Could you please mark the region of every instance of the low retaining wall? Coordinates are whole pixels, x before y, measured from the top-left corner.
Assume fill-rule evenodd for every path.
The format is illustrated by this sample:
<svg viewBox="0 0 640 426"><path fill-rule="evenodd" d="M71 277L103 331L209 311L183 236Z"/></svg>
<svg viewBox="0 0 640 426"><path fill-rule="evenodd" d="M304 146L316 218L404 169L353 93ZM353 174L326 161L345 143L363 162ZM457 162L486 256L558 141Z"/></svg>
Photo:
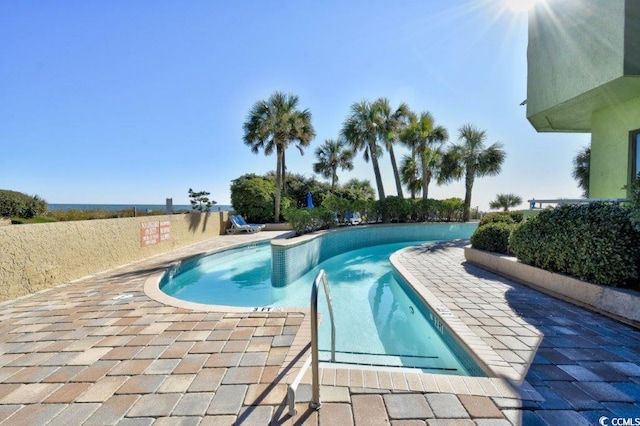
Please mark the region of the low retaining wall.
<svg viewBox="0 0 640 426"><path fill-rule="evenodd" d="M498 274L535 288L543 292L608 316L620 321L640 328L640 295L634 292L589 283L578 279L544 270L518 262L515 258L465 247L465 257L468 262Z"/></svg>
<svg viewBox="0 0 640 426"><path fill-rule="evenodd" d="M18 225L0 227L0 302L47 288L134 261L218 236L224 233L229 212L211 212L156 216Z"/></svg>

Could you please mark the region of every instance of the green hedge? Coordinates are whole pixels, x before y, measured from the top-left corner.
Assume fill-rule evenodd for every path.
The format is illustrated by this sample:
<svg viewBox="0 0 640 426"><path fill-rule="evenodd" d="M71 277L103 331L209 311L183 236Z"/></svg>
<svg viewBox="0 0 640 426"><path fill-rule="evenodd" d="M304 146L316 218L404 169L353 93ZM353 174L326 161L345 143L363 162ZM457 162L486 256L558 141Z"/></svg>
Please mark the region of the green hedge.
<svg viewBox="0 0 640 426"><path fill-rule="evenodd" d="M503 212L491 213L486 215L481 219L479 223L479 227L483 226L490 223L508 223L513 224L522 222L523 218L523 213L520 211L515 211L513 212Z"/></svg>
<svg viewBox="0 0 640 426"><path fill-rule="evenodd" d="M511 222L494 222L478 227L471 237L472 246L477 249L504 254L508 254L508 244L510 235L515 225Z"/></svg>
<svg viewBox="0 0 640 426"><path fill-rule="evenodd" d="M631 220L635 230L640 232L640 173L631 184L628 189L628 201L627 206L630 212Z"/></svg>
<svg viewBox="0 0 640 426"><path fill-rule="evenodd" d="M624 286L637 285L640 256L640 233L633 229L629 210L616 203L599 202L588 204L562 205L552 209L545 210L523 222L513 230L509 242L509 248L521 262L547 270L570 275L589 282L612 286Z"/></svg>
<svg viewBox="0 0 640 426"><path fill-rule="evenodd" d="M291 227L296 231L297 235L301 235L308 232L312 232L316 230L330 228L334 222L334 212L328 209L322 207L310 208L312 209L302 208L289 208L284 211L283 215Z"/></svg>
<svg viewBox="0 0 640 426"><path fill-rule="evenodd" d="M381 206L383 217L385 221L398 222L406 222L411 213L412 207L411 201L397 196L387 196Z"/></svg>

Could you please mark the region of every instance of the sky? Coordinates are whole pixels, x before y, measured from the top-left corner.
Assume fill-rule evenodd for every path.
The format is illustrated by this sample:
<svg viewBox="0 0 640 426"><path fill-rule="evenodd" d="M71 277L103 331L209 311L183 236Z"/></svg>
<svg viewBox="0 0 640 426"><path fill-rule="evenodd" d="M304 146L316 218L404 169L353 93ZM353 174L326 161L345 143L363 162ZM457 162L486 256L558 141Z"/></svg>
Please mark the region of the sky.
<svg viewBox="0 0 640 426"><path fill-rule="evenodd" d="M578 198L581 192L571 176L573 156L589 142L589 134L537 133L526 119L526 107L519 105L526 97L527 15L522 0L373 0L187 1L38 1L0 0L0 188L38 195L50 203L161 204L170 197L174 204L188 204L188 189L209 191L218 204L230 204L229 182L246 173L262 174L275 169L276 155L253 154L243 142L243 124L252 105L278 91L298 95L301 109L308 109L317 135L302 157L294 147L287 151L287 171L313 177L314 150L327 139L337 138L352 103L388 97L394 107L405 101L414 112L429 111L449 132L451 142L456 142L459 127L470 122L488 133L487 143L502 142L507 154L500 176L476 179L471 206L487 211L497 193L513 193L526 199ZM338 173L341 183L353 178L375 181L371 164L363 161L361 152L356 158L353 171ZM465 197L462 181L429 188L429 198ZM384 154L380 161L386 195L396 195L389 156ZM399 160L409 151L397 147L396 156Z"/></svg>

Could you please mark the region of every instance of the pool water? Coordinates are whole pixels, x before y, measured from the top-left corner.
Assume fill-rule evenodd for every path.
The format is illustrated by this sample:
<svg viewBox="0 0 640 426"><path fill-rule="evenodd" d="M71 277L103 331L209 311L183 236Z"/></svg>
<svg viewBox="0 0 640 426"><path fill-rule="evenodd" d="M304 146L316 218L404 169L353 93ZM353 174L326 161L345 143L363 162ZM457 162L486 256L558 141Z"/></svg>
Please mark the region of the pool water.
<svg viewBox="0 0 640 426"><path fill-rule="evenodd" d="M269 243L233 250L195 259L169 274L160 285L163 292L180 299L205 304L258 307L308 307L313 280L320 269L325 270L330 288L336 328L336 362L375 365L413 367L432 372L463 375L483 375L480 369L475 365L447 332L437 318L417 297L406 283L394 273L388 257L396 250L422 242L405 242L368 247L348 252L329 258L286 287L272 287L271 282L271 251ZM330 359L330 324L326 298L320 293L318 309L323 315L319 339L322 360Z"/></svg>

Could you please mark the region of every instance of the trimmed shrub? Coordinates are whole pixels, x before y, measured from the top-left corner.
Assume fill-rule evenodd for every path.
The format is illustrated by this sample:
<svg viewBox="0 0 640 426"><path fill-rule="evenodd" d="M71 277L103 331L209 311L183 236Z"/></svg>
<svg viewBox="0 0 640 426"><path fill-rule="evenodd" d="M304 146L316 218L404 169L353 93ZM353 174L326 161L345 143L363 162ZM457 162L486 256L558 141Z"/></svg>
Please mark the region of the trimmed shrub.
<svg viewBox="0 0 640 426"><path fill-rule="evenodd" d="M448 222L453 221L460 221L462 220L464 205L463 201L459 198L454 197L442 200L438 200L437 205L439 216L439 220Z"/></svg>
<svg viewBox="0 0 640 426"><path fill-rule="evenodd" d="M515 225L511 222L494 222L478 227L471 237L472 246L477 249L504 254L508 254L508 249L509 237Z"/></svg>
<svg viewBox="0 0 640 426"><path fill-rule="evenodd" d="M509 213L510 217L514 220L515 223L521 223L523 220L524 216L522 211L512 211L510 212Z"/></svg>
<svg viewBox="0 0 640 426"><path fill-rule="evenodd" d="M320 207L311 209L303 208L289 208L284 211L283 215L291 227L295 230L297 235L301 235L308 232L312 232L319 229L325 229L331 227L333 223L333 217L334 213L328 209Z"/></svg>
<svg viewBox="0 0 640 426"><path fill-rule="evenodd" d="M503 212L491 213L486 215L480 220L479 225L480 227L490 223L508 223L513 224L522 222L523 218L523 213L519 211L515 212Z"/></svg>
<svg viewBox="0 0 640 426"><path fill-rule="evenodd" d="M352 207L352 202L344 198L342 198L334 194L331 194L325 198L321 205L324 208L332 211L336 213L337 219L341 221L345 219L346 214Z"/></svg>
<svg viewBox="0 0 640 426"><path fill-rule="evenodd" d="M597 202L589 204L562 205L555 208L545 210L523 222L514 229L509 240L509 248L521 262L550 271L570 275L586 281L609 286L629 286L637 279L640 260L640 233L632 227L629 210L616 203Z"/></svg>
<svg viewBox="0 0 640 426"><path fill-rule="evenodd" d="M627 206L630 211L630 217L635 230L640 232L640 173L632 182L628 190L628 201Z"/></svg>
<svg viewBox="0 0 640 426"><path fill-rule="evenodd" d="M430 220L434 220L437 218L438 208L439 201L434 199L417 199L411 200L412 206L412 214L417 222L425 222Z"/></svg>
<svg viewBox="0 0 640 426"><path fill-rule="evenodd" d="M384 221L406 222L408 216L411 212L411 205L410 201L400 197L396 196L387 196L383 204L382 203L383 211L383 215Z"/></svg>

